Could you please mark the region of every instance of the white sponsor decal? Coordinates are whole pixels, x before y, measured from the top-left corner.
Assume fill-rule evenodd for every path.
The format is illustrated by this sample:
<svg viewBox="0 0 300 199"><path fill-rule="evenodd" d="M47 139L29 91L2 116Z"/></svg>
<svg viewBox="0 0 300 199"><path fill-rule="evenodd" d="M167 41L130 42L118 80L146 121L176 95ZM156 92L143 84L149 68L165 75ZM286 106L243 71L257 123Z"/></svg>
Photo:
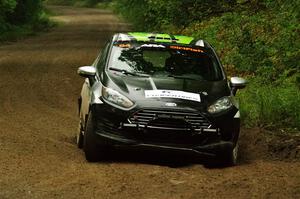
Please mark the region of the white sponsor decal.
<svg viewBox="0 0 300 199"><path fill-rule="evenodd" d="M141 47L145 47L148 48L146 47L151 48L167 48L165 46L156 44L145 44L141 45Z"/></svg>
<svg viewBox="0 0 300 199"><path fill-rule="evenodd" d="M145 90L145 98L174 98L187 100L201 102L200 95L196 93L184 92L185 91L167 90Z"/></svg>

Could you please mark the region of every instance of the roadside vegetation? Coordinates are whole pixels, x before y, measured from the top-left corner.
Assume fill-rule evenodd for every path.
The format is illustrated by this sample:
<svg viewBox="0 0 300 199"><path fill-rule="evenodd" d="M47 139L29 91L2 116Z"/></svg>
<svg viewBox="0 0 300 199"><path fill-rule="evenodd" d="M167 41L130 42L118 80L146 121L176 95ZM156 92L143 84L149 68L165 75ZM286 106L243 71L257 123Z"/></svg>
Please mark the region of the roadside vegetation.
<svg viewBox="0 0 300 199"><path fill-rule="evenodd" d="M242 106L243 123L247 126L257 126L272 129L276 128L289 129L297 132L300 128L300 41L299 32L300 2L296 0L264 0L260 1L254 0L235 0L225 1L197 0L114 0L115 10L134 25L136 30L189 35L207 40L215 47L221 58L229 76L244 76L249 82L246 89L238 93Z"/></svg>
<svg viewBox="0 0 300 199"><path fill-rule="evenodd" d="M0 41L13 40L25 36L29 35L34 34L38 31L43 31L49 29L52 25L48 19L48 17L42 5L42 0L0 0Z"/></svg>

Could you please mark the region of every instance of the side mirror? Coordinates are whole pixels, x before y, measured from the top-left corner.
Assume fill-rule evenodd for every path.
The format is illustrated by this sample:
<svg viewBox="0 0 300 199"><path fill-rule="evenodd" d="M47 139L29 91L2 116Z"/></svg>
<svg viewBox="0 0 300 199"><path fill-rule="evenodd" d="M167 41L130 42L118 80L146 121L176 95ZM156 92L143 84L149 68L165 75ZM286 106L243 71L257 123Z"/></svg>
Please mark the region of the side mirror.
<svg viewBox="0 0 300 199"><path fill-rule="evenodd" d="M246 87L246 83L247 83L245 79L238 77L231 77L230 81L230 85L232 89L232 94L235 95L236 95L236 93L238 89L242 89Z"/></svg>
<svg viewBox="0 0 300 199"><path fill-rule="evenodd" d="M81 77L90 78L94 77L96 75L96 71L95 67L91 66L81 66L83 67L79 67L77 72Z"/></svg>

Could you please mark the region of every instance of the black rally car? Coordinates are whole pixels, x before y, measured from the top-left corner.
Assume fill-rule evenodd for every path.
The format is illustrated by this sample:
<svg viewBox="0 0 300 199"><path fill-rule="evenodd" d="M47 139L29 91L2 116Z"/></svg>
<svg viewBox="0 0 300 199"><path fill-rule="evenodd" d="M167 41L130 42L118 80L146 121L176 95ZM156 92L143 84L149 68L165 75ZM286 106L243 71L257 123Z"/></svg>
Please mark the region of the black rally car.
<svg viewBox="0 0 300 199"><path fill-rule="evenodd" d="M106 155L109 149L127 147L181 151L188 151L217 158L231 165L236 164L238 149L238 140L240 128L240 116L237 102L234 97L237 90L245 87L245 79L234 77L228 82L223 68L215 52L209 43L203 40L198 40L192 37L163 34L141 33L118 33L111 38L95 61L92 66L83 66L78 69L78 74L86 78L84 82L79 100L79 112L80 120L77 141L78 147L83 148L87 161L97 161Z"/></svg>

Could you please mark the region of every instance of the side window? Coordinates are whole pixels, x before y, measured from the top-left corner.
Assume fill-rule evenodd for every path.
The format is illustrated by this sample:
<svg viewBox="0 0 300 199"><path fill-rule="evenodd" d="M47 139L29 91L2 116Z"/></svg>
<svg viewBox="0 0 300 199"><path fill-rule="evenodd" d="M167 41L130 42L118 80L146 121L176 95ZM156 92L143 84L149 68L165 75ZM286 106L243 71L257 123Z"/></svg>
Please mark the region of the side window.
<svg viewBox="0 0 300 199"><path fill-rule="evenodd" d="M97 60L96 67L99 72L105 67L106 60L109 50L110 44L109 42L107 43L106 44L101 53L101 55L99 59Z"/></svg>

